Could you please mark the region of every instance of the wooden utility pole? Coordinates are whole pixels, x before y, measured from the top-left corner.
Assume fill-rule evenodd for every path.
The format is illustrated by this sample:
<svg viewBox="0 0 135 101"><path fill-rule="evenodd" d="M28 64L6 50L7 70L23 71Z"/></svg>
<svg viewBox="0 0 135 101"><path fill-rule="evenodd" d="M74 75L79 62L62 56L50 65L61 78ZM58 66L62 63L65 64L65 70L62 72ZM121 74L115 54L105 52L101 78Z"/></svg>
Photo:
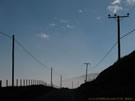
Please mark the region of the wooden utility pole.
<svg viewBox="0 0 135 101"><path fill-rule="evenodd" d="M85 82L87 82L87 78L88 66L90 63L83 63L86 64L86 73Z"/></svg>
<svg viewBox="0 0 135 101"><path fill-rule="evenodd" d="M79 80L78 83L78 88L80 84L79 85Z"/></svg>
<svg viewBox="0 0 135 101"><path fill-rule="evenodd" d="M113 18L117 20L117 24L118 34L118 62L120 62L121 57L121 53L120 40L120 19L122 18L129 17L129 13L128 12L126 16L119 16L115 14L114 16L108 15L108 18Z"/></svg>
<svg viewBox="0 0 135 101"><path fill-rule="evenodd" d="M53 68L51 66L51 88L53 86L52 79L52 74Z"/></svg>
<svg viewBox="0 0 135 101"><path fill-rule="evenodd" d="M60 77L60 86L62 89L62 74Z"/></svg>
<svg viewBox="0 0 135 101"><path fill-rule="evenodd" d="M12 86L14 86L14 41L15 39L13 34L12 39Z"/></svg>
<svg viewBox="0 0 135 101"><path fill-rule="evenodd" d="M2 87L2 80L0 80L0 87Z"/></svg>
<svg viewBox="0 0 135 101"><path fill-rule="evenodd" d="M72 82L72 90L73 88L73 80Z"/></svg>

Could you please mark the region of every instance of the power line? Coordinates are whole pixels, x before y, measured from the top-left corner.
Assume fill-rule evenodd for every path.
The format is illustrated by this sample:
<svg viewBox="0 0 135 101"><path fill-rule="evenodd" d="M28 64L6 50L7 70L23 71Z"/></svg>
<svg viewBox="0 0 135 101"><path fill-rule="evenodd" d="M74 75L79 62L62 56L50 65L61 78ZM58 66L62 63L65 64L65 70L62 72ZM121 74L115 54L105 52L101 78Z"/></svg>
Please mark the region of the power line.
<svg viewBox="0 0 135 101"><path fill-rule="evenodd" d="M15 39L15 41L25 52L29 55L42 66L48 69L49 71L50 69L50 68L44 64L38 59L33 55L21 44ZM53 69L53 72L58 75L62 75L60 74Z"/></svg>
<svg viewBox="0 0 135 101"><path fill-rule="evenodd" d="M114 45L113 43L113 45L109 50L103 57L93 68L92 68L88 70L92 70L96 68L97 68L98 64L99 66L109 54L115 47L117 44L117 43L116 41Z"/></svg>
<svg viewBox="0 0 135 101"><path fill-rule="evenodd" d="M115 42L108 52L104 55L104 57L92 68L88 70L91 70L96 69L98 65L100 65L104 60L110 53L115 47L117 44L117 42ZM132 30L121 37L119 38L122 39L131 34L135 31L135 29Z"/></svg>
<svg viewBox="0 0 135 101"><path fill-rule="evenodd" d="M46 68L49 69L48 67L41 62L34 56L23 46L15 39L15 42L28 54L36 61L41 65ZM107 53L103 56L103 58L92 68L88 70L93 70L97 68L105 59L115 47L117 44L117 43L116 41ZM132 30L121 37L119 38L122 39L131 34L135 31L135 29ZM0 32L0 34L1 34L11 39L13 38L7 34L6 34L2 32ZM53 70L57 75L61 75L60 74Z"/></svg>
<svg viewBox="0 0 135 101"><path fill-rule="evenodd" d="M132 30L126 34L121 37L120 39L122 39L127 36L134 32L135 30L134 28L133 30Z"/></svg>
<svg viewBox="0 0 135 101"><path fill-rule="evenodd" d="M49 69L49 68L38 59L29 52L23 45L19 43L20 42L15 39L15 42L28 54L36 61L41 65L46 68ZM5 33L1 32L0 33L1 34L11 39L12 39L12 37Z"/></svg>
<svg viewBox="0 0 135 101"><path fill-rule="evenodd" d="M36 61L41 65L46 68L49 69L49 68L38 59L34 56L23 46L15 39L15 42L28 54Z"/></svg>
<svg viewBox="0 0 135 101"><path fill-rule="evenodd" d="M29 55L37 62L42 66L50 70L50 68L49 68L38 59L29 51L27 51L29 50L25 48L19 41L15 39L15 41L25 52ZM11 39L12 39L12 36L9 36L8 34L1 32L0 33L1 34ZM54 70L53 71L54 73L58 75L62 75L60 74Z"/></svg>
<svg viewBox="0 0 135 101"><path fill-rule="evenodd" d="M1 34L11 39L13 38L7 34L6 34L2 32L0 32L0 34Z"/></svg>

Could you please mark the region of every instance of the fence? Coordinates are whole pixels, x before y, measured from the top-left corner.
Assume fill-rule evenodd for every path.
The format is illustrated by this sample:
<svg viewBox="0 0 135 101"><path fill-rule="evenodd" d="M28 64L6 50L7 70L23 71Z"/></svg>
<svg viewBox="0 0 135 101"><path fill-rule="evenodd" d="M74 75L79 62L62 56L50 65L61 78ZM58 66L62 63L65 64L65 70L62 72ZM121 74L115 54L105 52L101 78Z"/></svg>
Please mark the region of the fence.
<svg viewBox="0 0 135 101"><path fill-rule="evenodd" d="M37 85L41 85L48 86L47 83L41 80L37 80L25 79L16 79L15 85L14 86L28 86ZM11 86L13 85L11 85L9 84L9 80L6 80L5 85L6 87ZM4 82L3 84L4 81L0 80L0 87L4 86Z"/></svg>
<svg viewBox="0 0 135 101"><path fill-rule="evenodd" d="M0 87L2 87L2 80L0 80Z"/></svg>

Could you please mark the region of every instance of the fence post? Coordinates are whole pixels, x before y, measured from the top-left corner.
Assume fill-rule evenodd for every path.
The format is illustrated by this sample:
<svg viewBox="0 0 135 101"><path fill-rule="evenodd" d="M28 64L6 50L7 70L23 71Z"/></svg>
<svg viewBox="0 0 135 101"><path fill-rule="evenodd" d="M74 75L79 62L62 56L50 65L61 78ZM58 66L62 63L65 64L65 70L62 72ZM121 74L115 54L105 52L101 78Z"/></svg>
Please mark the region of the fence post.
<svg viewBox="0 0 135 101"><path fill-rule="evenodd" d="M20 86L22 86L22 79L20 79Z"/></svg>
<svg viewBox="0 0 135 101"><path fill-rule="evenodd" d="M2 80L0 80L0 87L2 87Z"/></svg>
<svg viewBox="0 0 135 101"><path fill-rule="evenodd" d="M16 86L18 86L18 79L16 79Z"/></svg>
<svg viewBox="0 0 135 101"><path fill-rule="evenodd" d="M23 80L23 86L25 86L25 80Z"/></svg>
<svg viewBox="0 0 135 101"><path fill-rule="evenodd" d="M36 84L36 79L35 81L35 86Z"/></svg>
<svg viewBox="0 0 135 101"><path fill-rule="evenodd" d="M29 87L31 84L30 83L30 79L29 82Z"/></svg>
<svg viewBox="0 0 135 101"><path fill-rule="evenodd" d="M26 87L27 85L27 78L26 80Z"/></svg>
<svg viewBox="0 0 135 101"><path fill-rule="evenodd" d="M8 80L6 80L6 87L8 87Z"/></svg>
<svg viewBox="0 0 135 101"><path fill-rule="evenodd" d="M32 84L32 79L31 81L31 86Z"/></svg>
<svg viewBox="0 0 135 101"><path fill-rule="evenodd" d="M37 80L37 85L39 85L39 80Z"/></svg>

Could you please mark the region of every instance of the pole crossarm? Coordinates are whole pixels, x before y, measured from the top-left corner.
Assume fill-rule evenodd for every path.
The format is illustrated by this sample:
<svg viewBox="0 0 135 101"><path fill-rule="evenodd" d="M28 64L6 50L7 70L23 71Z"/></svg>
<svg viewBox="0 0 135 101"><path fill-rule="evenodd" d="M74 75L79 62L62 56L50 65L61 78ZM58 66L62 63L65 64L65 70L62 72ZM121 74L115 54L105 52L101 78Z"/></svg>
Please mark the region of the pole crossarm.
<svg viewBox="0 0 135 101"><path fill-rule="evenodd" d="M113 15L115 16L111 16L109 13L108 18L110 18L117 19L117 23L118 33L118 61L120 61L121 57L121 53L120 40L120 18L122 18L129 17L129 13L128 12L126 16L120 16L116 14Z"/></svg>
<svg viewBox="0 0 135 101"><path fill-rule="evenodd" d="M115 16L111 16L109 13L108 18L116 18L120 17L121 18L129 17L129 13L128 12L126 16L120 16L116 14L113 15Z"/></svg>

